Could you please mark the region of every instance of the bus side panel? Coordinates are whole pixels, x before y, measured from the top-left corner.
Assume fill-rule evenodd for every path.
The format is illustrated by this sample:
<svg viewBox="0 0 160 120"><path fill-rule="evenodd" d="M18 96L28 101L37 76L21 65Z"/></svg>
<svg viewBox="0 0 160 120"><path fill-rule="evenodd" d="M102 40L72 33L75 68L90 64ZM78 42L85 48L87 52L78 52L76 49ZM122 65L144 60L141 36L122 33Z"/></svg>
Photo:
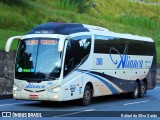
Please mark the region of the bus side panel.
<svg viewBox="0 0 160 120"><path fill-rule="evenodd" d="M66 76L63 80L63 91L64 101L76 99L82 98L83 94L82 95L83 91L82 88L83 86L82 81L82 77L83 73L77 71L73 71L72 73Z"/></svg>
<svg viewBox="0 0 160 120"><path fill-rule="evenodd" d="M147 88L148 90L151 89L155 88L156 84L156 81L157 77L156 79L157 75L157 62L156 49L155 42L153 48L154 46L153 50L154 48L153 60L150 70L148 73L147 77L146 75L147 82L148 84L147 83Z"/></svg>
<svg viewBox="0 0 160 120"><path fill-rule="evenodd" d="M111 95L112 93L112 91L105 85L106 84L102 82L99 77L98 78L95 74L89 73L86 71L87 73L83 75L83 82L85 85L90 82L91 84L92 82L93 88L93 96L95 97L96 96Z"/></svg>
<svg viewBox="0 0 160 120"><path fill-rule="evenodd" d="M149 90L155 88L156 84L156 69L151 69L146 77L147 81L147 89Z"/></svg>
<svg viewBox="0 0 160 120"><path fill-rule="evenodd" d="M156 51L154 42L148 41L129 39L113 37L95 35L96 40L95 38L94 57L94 69L103 71L104 73L106 69L107 70L109 71L114 70L119 76L114 75L109 72L105 74L108 75L116 79L117 81L117 86L119 82L123 84L121 87L120 88L127 85L132 86L125 90L128 92L133 91L133 83L137 80L143 80L147 79L147 89L151 89L155 87L156 73ZM126 83L124 81L124 84L123 83L124 80Z"/></svg>
<svg viewBox="0 0 160 120"><path fill-rule="evenodd" d="M121 60L119 55L117 55L111 54L113 55L106 54L102 54L94 53L94 58L93 56L94 62L94 67L93 69L98 75L103 77L107 80L111 82L111 84L115 84L120 89L124 92L129 92L133 91L134 87L134 83L137 79L142 80L144 79L149 71L150 66L151 68L151 63L143 64L143 68L130 68L128 67L124 68L123 69L121 64L119 69L118 67L117 69L117 65L113 63L110 57L111 55L113 59L114 58L115 62L117 59L117 63L120 63ZM147 61L152 62L153 57L151 56L145 56L131 55L127 55L129 56L131 60L130 61L133 59L133 60L142 61ZM98 60L101 59L101 62Z"/></svg>

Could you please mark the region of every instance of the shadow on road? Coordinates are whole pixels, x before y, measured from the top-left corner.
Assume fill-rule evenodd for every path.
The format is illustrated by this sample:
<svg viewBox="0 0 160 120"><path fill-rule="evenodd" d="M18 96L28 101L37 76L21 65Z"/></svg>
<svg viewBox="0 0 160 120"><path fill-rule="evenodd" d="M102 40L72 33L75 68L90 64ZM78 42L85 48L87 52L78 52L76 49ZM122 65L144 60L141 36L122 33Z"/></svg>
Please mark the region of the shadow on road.
<svg viewBox="0 0 160 120"><path fill-rule="evenodd" d="M79 104L79 100L74 100L70 101L60 102L55 102L47 101L39 102L27 104L23 104L23 106L28 106L44 108L53 108L57 109L55 108L59 109L63 108L64 109L74 108L78 107L78 109L81 105ZM122 94L118 95L112 95L99 97L93 98L92 102L90 106L95 105L97 105L107 103L109 104L110 103L123 101L127 101L130 100L129 96ZM144 97L147 98L147 95ZM82 107L84 107L83 105Z"/></svg>

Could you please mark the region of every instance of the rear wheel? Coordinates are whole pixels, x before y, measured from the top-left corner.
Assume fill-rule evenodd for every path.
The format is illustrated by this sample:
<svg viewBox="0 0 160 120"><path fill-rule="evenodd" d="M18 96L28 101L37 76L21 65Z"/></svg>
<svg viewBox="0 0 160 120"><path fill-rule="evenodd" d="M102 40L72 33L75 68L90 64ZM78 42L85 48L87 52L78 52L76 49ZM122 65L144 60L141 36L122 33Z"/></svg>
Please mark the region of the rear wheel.
<svg viewBox="0 0 160 120"><path fill-rule="evenodd" d="M134 87L134 91L130 93L130 97L134 99L136 99L138 97L139 93L139 85L136 81Z"/></svg>
<svg viewBox="0 0 160 120"><path fill-rule="evenodd" d="M83 97L81 100L81 105L84 105L85 106L90 104L92 97L92 91L90 87L91 86L86 85L84 90Z"/></svg>
<svg viewBox="0 0 160 120"><path fill-rule="evenodd" d="M139 96L140 98L144 97L144 95L146 92L146 84L142 81L140 85L139 92L138 98Z"/></svg>

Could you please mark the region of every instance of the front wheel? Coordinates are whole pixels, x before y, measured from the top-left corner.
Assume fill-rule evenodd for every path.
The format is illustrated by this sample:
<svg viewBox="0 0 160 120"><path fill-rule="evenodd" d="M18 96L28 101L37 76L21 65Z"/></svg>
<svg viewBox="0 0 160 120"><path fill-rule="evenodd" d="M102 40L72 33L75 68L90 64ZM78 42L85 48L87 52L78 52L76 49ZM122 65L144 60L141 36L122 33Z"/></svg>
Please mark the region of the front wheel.
<svg viewBox="0 0 160 120"><path fill-rule="evenodd" d="M83 97L81 100L81 105L86 106L90 104L92 97L92 91L90 87L91 86L86 85L84 90Z"/></svg>

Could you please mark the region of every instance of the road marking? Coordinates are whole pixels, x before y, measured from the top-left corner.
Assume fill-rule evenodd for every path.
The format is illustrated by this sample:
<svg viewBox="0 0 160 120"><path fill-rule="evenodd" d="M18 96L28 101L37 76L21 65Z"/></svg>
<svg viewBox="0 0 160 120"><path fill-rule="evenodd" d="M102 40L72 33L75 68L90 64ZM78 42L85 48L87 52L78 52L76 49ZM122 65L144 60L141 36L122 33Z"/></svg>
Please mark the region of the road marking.
<svg viewBox="0 0 160 120"><path fill-rule="evenodd" d="M125 105L129 105L142 103L150 101L148 100L144 100L146 101L142 101L129 103L123 104Z"/></svg>
<svg viewBox="0 0 160 120"><path fill-rule="evenodd" d="M90 109L88 110L84 110L87 111L94 111L96 109Z"/></svg>
<svg viewBox="0 0 160 120"><path fill-rule="evenodd" d="M81 112L76 112L64 114L55 116L52 117L62 117L72 115L82 113L87 111L79 111Z"/></svg>
<svg viewBox="0 0 160 120"><path fill-rule="evenodd" d="M62 117L72 115L82 113L90 111L94 111L96 109L90 109L86 110L77 112L69 113L60 115L54 116L52 117Z"/></svg>
<svg viewBox="0 0 160 120"><path fill-rule="evenodd" d="M16 103L8 104L4 104L0 105L0 107L12 105L14 105L18 104L16 105L20 104L33 103L35 102L22 102L20 103Z"/></svg>

